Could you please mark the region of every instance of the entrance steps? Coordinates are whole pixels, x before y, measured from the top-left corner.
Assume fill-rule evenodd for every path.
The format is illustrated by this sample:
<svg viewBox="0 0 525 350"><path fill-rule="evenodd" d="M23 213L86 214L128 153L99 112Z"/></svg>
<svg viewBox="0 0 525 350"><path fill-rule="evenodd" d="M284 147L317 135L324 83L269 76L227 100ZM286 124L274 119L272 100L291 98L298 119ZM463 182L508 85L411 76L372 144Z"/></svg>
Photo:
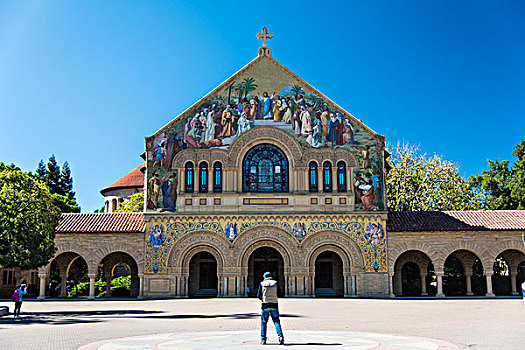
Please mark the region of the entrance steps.
<svg viewBox="0 0 525 350"><path fill-rule="evenodd" d="M217 290L215 289L201 289L194 295L192 296L195 298L213 298L217 297Z"/></svg>
<svg viewBox="0 0 525 350"><path fill-rule="evenodd" d="M315 291L315 296L317 297L328 298L339 297L339 295L331 288L317 288Z"/></svg>

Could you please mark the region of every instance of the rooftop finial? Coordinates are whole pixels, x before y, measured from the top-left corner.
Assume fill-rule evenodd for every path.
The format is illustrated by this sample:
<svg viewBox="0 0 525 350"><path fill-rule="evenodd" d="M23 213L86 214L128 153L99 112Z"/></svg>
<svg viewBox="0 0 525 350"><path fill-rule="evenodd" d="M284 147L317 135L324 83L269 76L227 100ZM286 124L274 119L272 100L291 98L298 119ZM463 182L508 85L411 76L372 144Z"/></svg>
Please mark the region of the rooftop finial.
<svg viewBox="0 0 525 350"><path fill-rule="evenodd" d="M262 33L258 33L257 36L258 39L263 39L263 45L259 48L258 52L259 56L265 55L267 56L271 56L271 50L266 44L266 40L269 39L273 38L273 34L272 33L268 33L268 31L266 27L262 28Z"/></svg>

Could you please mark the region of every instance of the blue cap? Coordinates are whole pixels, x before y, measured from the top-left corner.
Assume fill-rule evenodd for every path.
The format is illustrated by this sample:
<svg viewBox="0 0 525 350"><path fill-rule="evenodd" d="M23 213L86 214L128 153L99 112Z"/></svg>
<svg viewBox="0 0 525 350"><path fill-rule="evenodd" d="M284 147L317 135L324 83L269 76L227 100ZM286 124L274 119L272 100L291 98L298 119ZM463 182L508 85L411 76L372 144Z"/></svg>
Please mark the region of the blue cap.
<svg viewBox="0 0 525 350"><path fill-rule="evenodd" d="M265 272L263 275L264 278L272 277L272 273L270 272Z"/></svg>

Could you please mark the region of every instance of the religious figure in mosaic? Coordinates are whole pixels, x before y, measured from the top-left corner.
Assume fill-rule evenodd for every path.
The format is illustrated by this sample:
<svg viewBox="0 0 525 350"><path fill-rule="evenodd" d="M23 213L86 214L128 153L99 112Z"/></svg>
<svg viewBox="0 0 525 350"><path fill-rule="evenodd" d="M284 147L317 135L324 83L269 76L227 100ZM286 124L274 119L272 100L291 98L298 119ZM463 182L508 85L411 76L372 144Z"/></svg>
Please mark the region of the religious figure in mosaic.
<svg viewBox="0 0 525 350"><path fill-rule="evenodd" d="M379 210L378 206L375 204L379 201L376 195L372 180L370 179L366 179L362 176L360 172L357 171L354 185L356 196L362 204L362 209L365 211Z"/></svg>
<svg viewBox="0 0 525 350"><path fill-rule="evenodd" d="M222 118L221 122L222 126L222 131L219 137L223 137L224 138L229 137L235 134L235 130L233 128L233 124L235 120L235 118L232 111L230 106L228 105L222 114Z"/></svg>
<svg viewBox="0 0 525 350"><path fill-rule="evenodd" d="M173 173L173 174L165 176L162 180L161 190L163 196L162 200L163 204L163 209L161 209L161 212L165 211L176 212L177 188L177 183L178 179L177 174Z"/></svg>
<svg viewBox="0 0 525 350"><path fill-rule="evenodd" d="M166 236L164 232L164 228L163 224L152 224L150 227L148 234L148 242L152 244L154 248L157 248L164 243Z"/></svg>
<svg viewBox="0 0 525 350"><path fill-rule="evenodd" d="M148 209L156 209L157 207L160 192L160 188L162 183L158 176L158 172L154 171L151 178L148 183L149 197L148 206L147 204Z"/></svg>
<svg viewBox="0 0 525 350"><path fill-rule="evenodd" d="M365 231L365 237L369 243L376 246L380 244L383 240L384 236L384 231L381 223L368 223L368 224Z"/></svg>

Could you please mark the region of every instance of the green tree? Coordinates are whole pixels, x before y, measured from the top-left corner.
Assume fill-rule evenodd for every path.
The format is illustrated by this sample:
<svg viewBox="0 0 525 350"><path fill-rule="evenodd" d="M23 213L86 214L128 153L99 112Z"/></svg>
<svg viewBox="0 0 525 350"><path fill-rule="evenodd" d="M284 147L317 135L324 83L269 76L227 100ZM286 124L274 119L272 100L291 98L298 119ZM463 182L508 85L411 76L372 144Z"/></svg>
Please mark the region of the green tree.
<svg viewBox="0 0 525 350"><path fill-rule="evenodd" d="M96 209L95 208L94 213L104 213L105 211L105 206L100 207L102 208Z"/></svg>
<svg viewBox="0 0 525 350"><path fill-rule="evenodd" d="M52 195L53 203L59 208L62 213L75 213L80 212L80 208L77 203L75 197L75 193L73 190L73 182L71 174L71 170L67 161L64 164L61 169L57 163L54 154L49 159L47 165L41 160L38 165L36 172L36 177L42 180L48 187Z"/></svg>
<svg viewBox="0 0 525 350"><path fill-rule="evenodd" d="M46 182L50 189L51 193L56 193L60 195L65 195L60 185L60 167L57 163L54 154L49 159L47 164L47 168L45 178Z"/></svg>
<svg viewBox="0 0 525 350"><path fill-rule="evenodd" d="M525 138L519 144L515 146L513 155L518 157L509 170L509 160L500 161L494 160L488 160L489 170L483 171L481 175L471 176L469 180L476 188L484 191L486 195L485 208L491 210L513 210L517 209L521 210L525 209Z"/></svg>
<svg viewBox="0 0 525 350"><path fill-rule="evenodd" d="M459 174L459 168L455 163L445 160L440 156L435 155L431 158L425 154L420 154L418 147L404 143L395 146L389 146L389 150L392 154L388 160L391 169L387 176L387 182L388 204L389 210L400 211L433 211L456 210L476 210L481 208L483 199L483 192L463 179Z"/></svg>
<svg viewBox="0 0 525 350"><path fill-rule="evenodd" d="M71 171L68 162L66 161L62 167L60 177L59 186L64 194L65 195L70 199L74 199L75 195L75 193L73 190L73 181L71 175Z"/></svg>
<svg viewBox="0 0 525 350"><path fill-rule="evenodd" d="M45 181L45 179L47 172L45 165L45 164L41 158L36 171L36 176L42 180Z"/></svg>
<svg viewBox="0 0 525 350"><path fill-rule="evenodd" d="M305 94L305 92L301 86L297 84L294 84L292 87L291 92L294 93L296 100L300 94Z"/></svg>
<svg viewBox="0 0 525 350"><path fill-rule="evenodd" d="M241 83L243 87L244 97L245 99L247 96L247 94L255 90L259 86L255 83L255 79L253 78L245 78L242 83Z"/></svg>
<svg viewBox="0 0 525 350"><path fill-rule="evenodd" d="M2 165L0 175L0 266L9 267L17 266L23 269L33 269L47 264L55 252L54 239L54 230L58 223L60 213L58 209L53 203L49 189L45 184L34 176L8 166Z"/></svg>
<svg viewBox="0 0 525 350"><path fill-rule="evenodd" d="M144 208L144 194L143 192L139 192L130 196L128 201L120 203L115 211L116 212L143 212Z"/></svg>

